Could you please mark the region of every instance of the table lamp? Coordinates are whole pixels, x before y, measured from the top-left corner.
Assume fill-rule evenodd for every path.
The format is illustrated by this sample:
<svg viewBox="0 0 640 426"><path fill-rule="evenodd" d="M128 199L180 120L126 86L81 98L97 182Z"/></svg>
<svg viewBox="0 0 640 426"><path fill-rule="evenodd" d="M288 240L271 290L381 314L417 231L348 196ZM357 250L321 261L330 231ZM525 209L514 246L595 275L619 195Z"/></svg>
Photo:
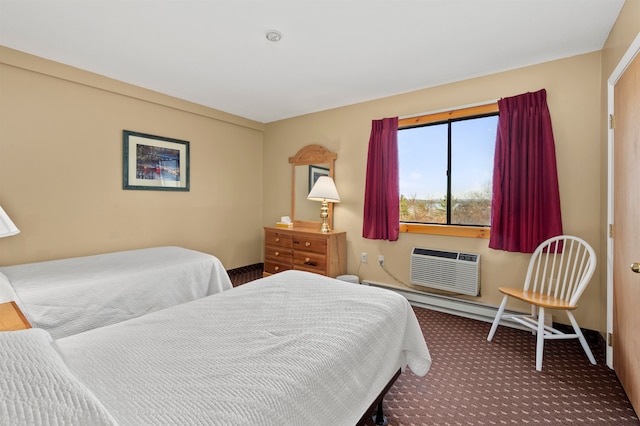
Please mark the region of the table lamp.
<svg viewBox="0 0 640 426"><path fill-rule="evenodd" d="M328 216L328 202L339 203L340 199L334 182L332 178L327 176L321 176L316 182L308 195L307 199L314 201L321 201L322 203L320 212L320 216L322 220L322 223L320 231L327 234L330 230L327 220Z"/></svg>
<svg viewBox="0 0 640 426"><path fill-rule="evenodd" d="M15 235L19 233L19 230L12 221L0 205L0 238Z"/></svg>

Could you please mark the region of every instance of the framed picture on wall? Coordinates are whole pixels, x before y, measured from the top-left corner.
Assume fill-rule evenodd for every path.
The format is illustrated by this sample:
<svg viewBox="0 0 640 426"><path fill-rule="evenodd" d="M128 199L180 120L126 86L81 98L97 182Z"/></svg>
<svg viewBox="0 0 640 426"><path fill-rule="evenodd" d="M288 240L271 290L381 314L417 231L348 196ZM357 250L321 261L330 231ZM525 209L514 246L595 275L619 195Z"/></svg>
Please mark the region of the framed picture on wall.
<svg viewBox="0 0 640 426"><path fill-rule="evenodd" d="M322 167L314 165L309 165L309 179L308 192L310 192L318 178L322 176L329 176L329 168Z"/></svg>
<svg viewBox="0 0 640 426"><path fill-rule="evenodd" d="M144 190L189 191L190 182L189 173L189 142L181 140L123 130L123 189Z"/></svg>

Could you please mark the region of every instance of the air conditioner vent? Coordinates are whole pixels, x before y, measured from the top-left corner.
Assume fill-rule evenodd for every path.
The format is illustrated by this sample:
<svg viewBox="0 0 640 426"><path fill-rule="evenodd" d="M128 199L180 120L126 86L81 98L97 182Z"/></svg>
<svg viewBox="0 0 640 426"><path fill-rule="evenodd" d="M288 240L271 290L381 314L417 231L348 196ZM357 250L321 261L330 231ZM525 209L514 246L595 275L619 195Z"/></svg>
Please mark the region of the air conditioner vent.
<svg viewBox="0 0 640 426"><path fill-rule="evenodd" d="M422 248L414 248L411 254L410 279L411 284L469 295L478 296L480 292L480 254L453 252Z"/></svg>

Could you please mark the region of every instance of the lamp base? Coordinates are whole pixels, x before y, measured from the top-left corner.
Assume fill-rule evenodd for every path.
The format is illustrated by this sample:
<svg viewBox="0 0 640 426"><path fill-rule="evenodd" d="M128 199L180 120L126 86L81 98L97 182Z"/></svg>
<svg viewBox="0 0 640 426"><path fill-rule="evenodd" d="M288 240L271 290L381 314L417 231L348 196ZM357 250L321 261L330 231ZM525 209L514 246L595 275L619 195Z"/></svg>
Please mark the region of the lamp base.
<svg viewBox="0 0 640 426"><path fill-rule="evenodd" d="M320 213L321 211L320 216L322 220L322 224L320 230L321 233L327 233L331 231L329 226L328 223L328 202L325 200L323 200L321 206Z"/></svg>

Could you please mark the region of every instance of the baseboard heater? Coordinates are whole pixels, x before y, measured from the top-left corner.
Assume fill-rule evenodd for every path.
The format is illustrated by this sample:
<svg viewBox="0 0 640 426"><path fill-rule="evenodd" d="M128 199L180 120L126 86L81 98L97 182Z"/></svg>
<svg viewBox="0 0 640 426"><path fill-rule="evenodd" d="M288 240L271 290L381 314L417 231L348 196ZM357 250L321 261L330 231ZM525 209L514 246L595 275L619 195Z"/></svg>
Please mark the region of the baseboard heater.
<svg viewBox="0 0 640 426"><path fill-rule="evenodd" d="M480 295L480 254L465 253L422 248L413 248L410 260L410 284L417 285L467 295L476 296Z"/></svg>
<svg viewBox="0 0 640 426"><path fill-rule="evenodd" d="M362 284L388 289L403 295L412 305L442 312L492 323L498 310L497 306L490 305L478 302L470 301L458 298L430 293L398 287L378 282L364 280ZM502 320L501 325L524 330L529 330L516 322L511 320ZM518 315L524 312L512 311L507 309L505 312L511 314Z"/></svg>

